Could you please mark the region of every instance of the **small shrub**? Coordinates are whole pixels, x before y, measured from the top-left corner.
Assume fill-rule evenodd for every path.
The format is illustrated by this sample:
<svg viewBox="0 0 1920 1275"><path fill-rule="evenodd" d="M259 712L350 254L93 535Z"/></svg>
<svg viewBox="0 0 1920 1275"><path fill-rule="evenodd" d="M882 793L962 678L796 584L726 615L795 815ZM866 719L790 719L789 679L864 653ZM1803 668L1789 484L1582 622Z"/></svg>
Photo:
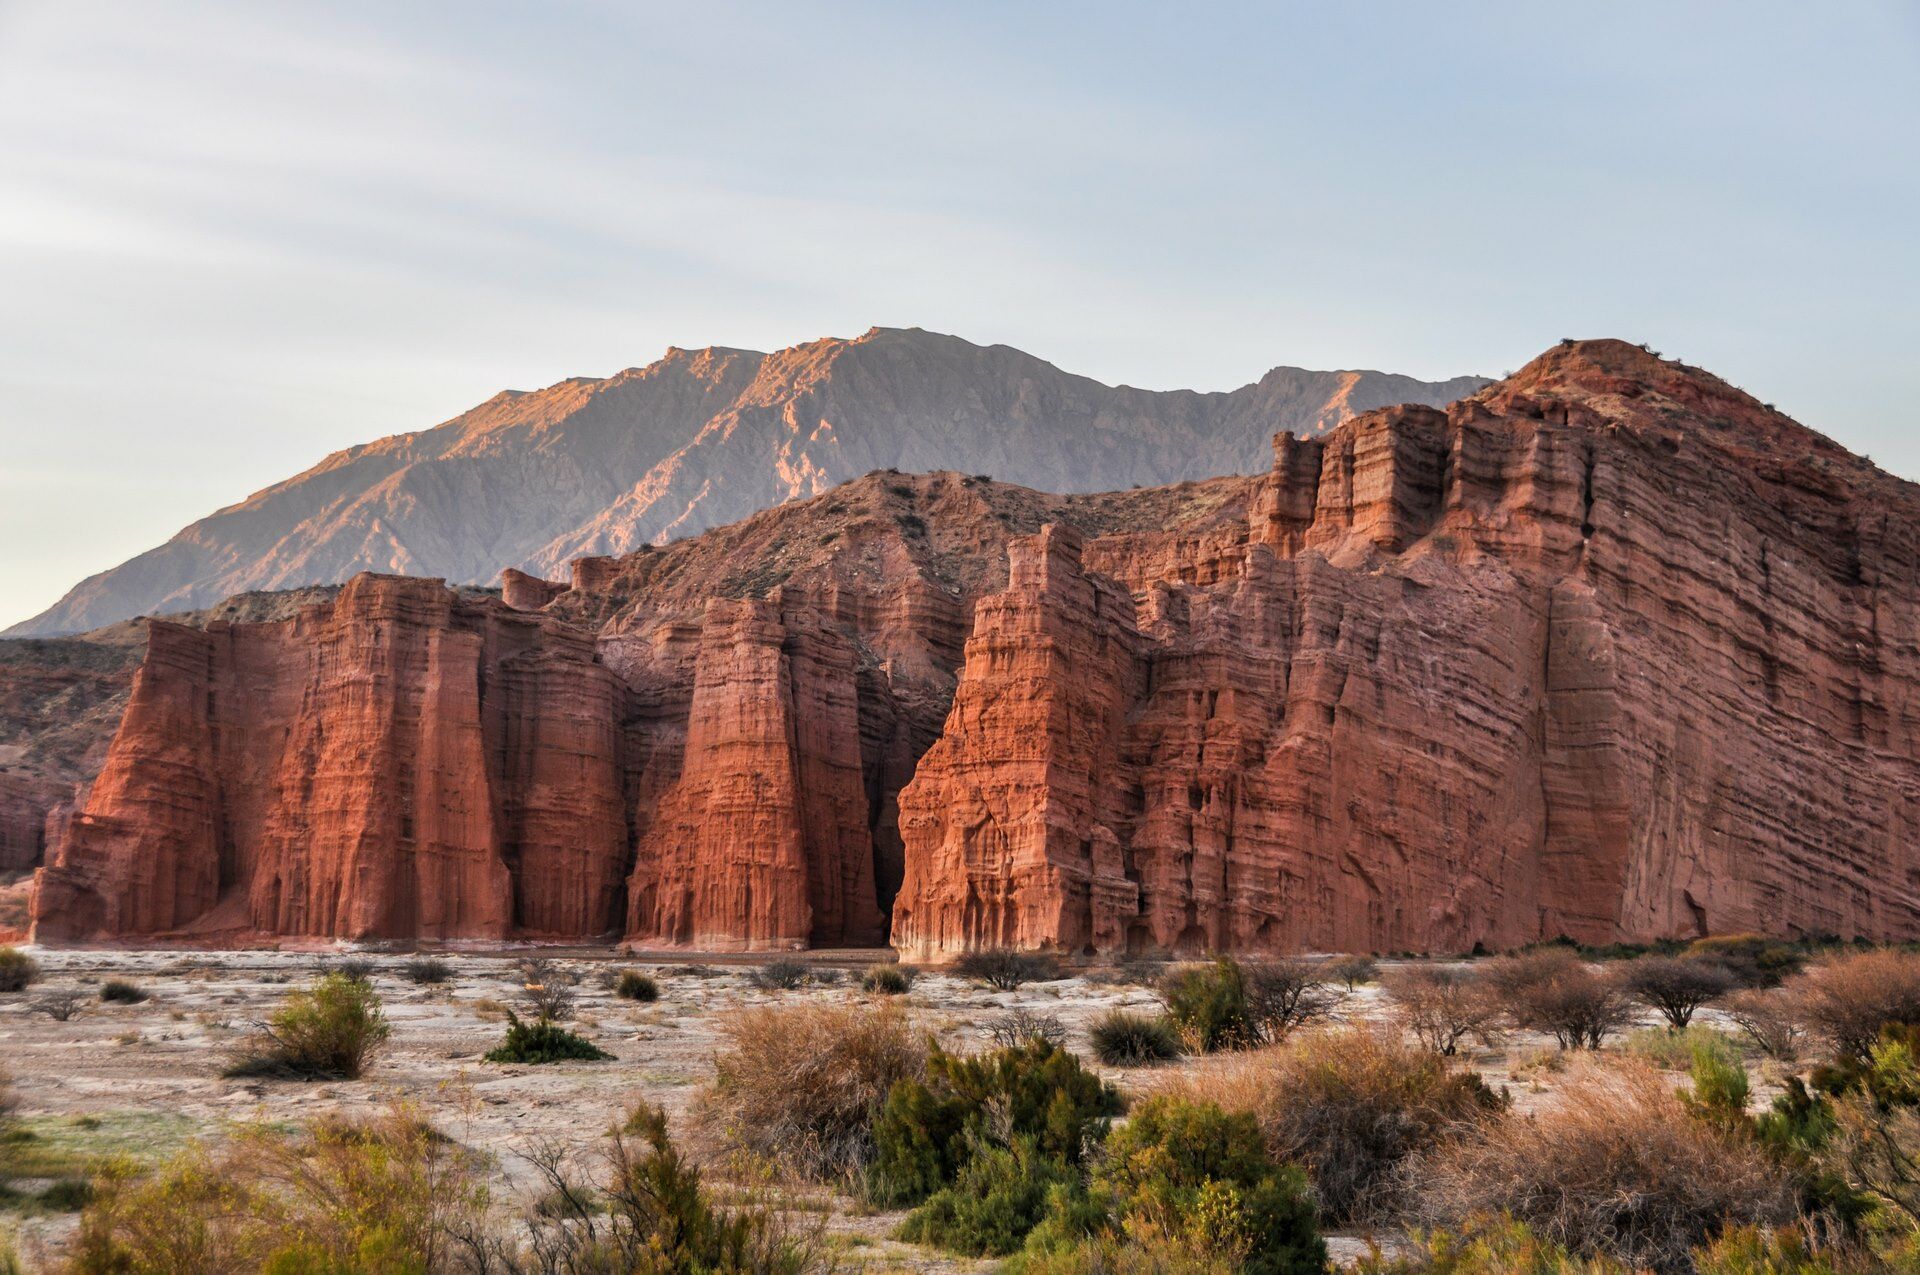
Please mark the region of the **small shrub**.
<svg viewBox="0 0 1920 1275"><path fill-rule="evenodd" d="M359 957L350 957L334 962L328 971L357 982L370 983L377 970L375 963L370 959Z"/></svg>
<svg viewBox="0 0 1920 1275"><path fill-rule="evenodd" d="M0 1066L0 1121L4 1121L11 1116L17 1105L17 1096L10 1073L4 1066Z"/></svg>
<svg viewBox="0 0 1920 1275"><path fill-rule="evenodd" d="M1748 934L1706 937L1695 941L1686 949L1688 955L1712 961L1729 970L1745 988L1764 988L1778 986L1783 980L1800 970L1805 960L1805 952L1795 945L1765 936Z"/></svg>
<svg viewBox="0 0 1920 1275"><path fill-rule="evenodd" d="M1427 1048L1451 1058L1470 1039L1489 1045L1497 1039L1506 1016L1500 1001L1478 973L1470 968L1454 966L1416 965L1389 970L1381 979L1392 1004L1392 1013L1402 1027Z"/></svg>
<svg viewBox="0 0 1920 1275"><path fill-rule="evenodd" d="M1642 1059L1663 1070L1682 1071L1692 1068L1696 1055L1703 1050L1722 1060L1738 1064L1741 1052L1736 1041L1725 1033L1696 1024L1681 1030L1654 1027L1638 1029L1629 1034L1624 1047L1627 1054Z"/></svg>
<svg viewBox="0 0 1920 1275"><path fill-rule="evenodd" d="M1508 1218L1478 1217L1470 1220L1458 1232L1439 1230L1415 1234L1405 1248L1391 1256L1376 1251L1360 1260L1354 1268L1358 1275L1630 1275L1626 1268L1608 1259L1577 1257L1559 1245L1542 1239L1525 1225Z"/></svg>
<svg viewBox="0 0 1920 1275"><path fill-rule="evenodd" d="M664 1112L642 1103L610 1134L598 1183L575 1176L565 1144L537 1145L530 1158L548 1186L542 1205L528 1220L532 1251L521 1261L507 1260L496 1265L475 1259L449 1269L564 1272L573 1273L631 1271L662 1275L678 1272L724 1272L728 1275L793 1275L834 1269L822 1242L823 1224L796 1228L791 1213L767 1202L757 1191L735 1188L725 1206L712 1199L699 1170L672 1144ZM487 1256L468 1244L469 1259Z"/></svg>
<svg viewBox="0 0 1920 1275"><path fill-rule="evenodd" d="M414 984L423 986L444 984L451 981L454 973L453 966L445 960L427 957L410 960L402 968L402 976Z"/></svg>
<svg viewBox="0 0 1920 1275"><path fill-rule="evenodd" d="M1892 950L1876 950L1830 960L1804 973L1788 991L1801 1021L1843 1057L1865 1060L1887 1026L1920 1026L1920 955Z"/></svg>
<svg viewBox="0 0 1920 1275"><path fill-rule="evenodd" d="M475 1016L484 1021L492 1022L503 1021L511 1010L502 1002L492 998L477 998L470 1003Z"/></svg>
<svg viewBox="0 0 1920 1275"><path fill-rule="evenodd" d="M1675 1031L1686 1028L1698 1010L1735 990L1739 983L1737 976L1725 966L1703 957L1678 957L1647 955L1627 962L1618 973L1619 984L1629 994L1660 1014Z"/></svg>
<svg viewBox="0 0 1920 1275"><path fill-rule="evenodd" d="M1332 984L1330 967L1321 962L1303 958L1283 958L1245 964L1245 982L1250 1009L1262 1040L1277 1041L1304 1026L1329 1015L1341 1000Z"/></svg>
<svg viewBox="0 0 1920 1275"><path fill-rule="evenodd" d="M1035 1040L1042 1040L1057 1048L1064 1047L1068 1038L1067 1027L1057 1015L1026 1009L1016 1009L1000 1014L982 1026L981 1033L995 1049L1018 1049Z"/></svg>
<svg viewBox="0 0 1920 1275"><path fill-rule="evenodd" d="M735 1148L783 1161L815 1180L852 1182L873 1158L874 1122L896 1083L919 1078L926 1064L926 1049L905 1013L895 1005L867 1003L852 1005L761 1006L730 1015L719 1025L726 1044L715 1059L715 1080L698 1105L697 1116L710 1135Z"/></svg>
<svg viewBox="0 0 1920 1275"><path fill-rule="evenodd" d="M629 970L621 973L615 985L615 995L621 999L644 1003L651 1003L658 1000L660 993L658 983L651 977L637 971Z"/></svg>
<svg viewBox="0 0 1920 1275"><path fill-rule="evenodd" d="M1163 1015L1147 1015L1115 1008L1095 1022L1090 1031L1090 1043L1096 1057L1109 1066L1141 1066L1177 1058L1181 1053L1179 1035L1171 1020Z"/></svg>
<svg viewBox="0 0 1920 1275"><path fill-rule="evenodd" d="M614 1057L587 1039L550 1020L540 1019L526 1023L509 1009L507 1035L501 1045L483 1055L483 1062L540 1065L565 1061L606 1061Z"/></svg>
<svg viewBox="0 0 1920 1275"><path fill-rule="evenodd" d="M150 999L149 993L134 983L122 980L110 980L103 985L98 998L105 1003L134 1004L142 1003Z"/></svg>
<svg viewBox="0 0 1920 1275"><path fill-rule="evenodd" d="M798 961L786 959L775 959L757 966L748 974L748 981L753 987L763 990L795 990L807 981L809 971L807 965Z"/></svg>
<svg viewBox="0 0 1920 1275"><path fill-rule="evenodd" d="M40 972L39 964L25 953L12 946L0 946L0 993L19 993L38 979Z"/></svg>
<svg viewBox="0 0 1920 1275"><path fill-rule="evenodd" d="M1123 1109L1119 1092L1083 1067L1074 1055L1037 1037L1018 1047L972 1057L952 1055L934 1046L927 1060L925 1080L904 1080L893 1086L873 1130L875 1153L868 1179L869 1195L888 1204L915 1204L956 1181L972 1155L989 1146L1022 1155L1027 1151L1063 1165L1079 1165L1089 1145L1105 1135L1108 1120Z"/></svg>
<svg viewBox="0 0 1920 1275"><path fill-rule="evenodd" d="M910 967L894 964L883 963L869 966L862 976L861 985L862 990L871 993L889 995L903 995L909 993L917 973Z"/></svg>
<svg viewBox="0 0 1920 1275"><path fill-rule="evenodd" d="M522 986L521 997L530 1014L539 1022L552 1023L570 1018L573 1014L577 976L569 969L551 960L538 958L522 961L518 967Z"/></svg>
<svg viewBox="0 0 1920 1275"><path fill-rule="evenodd" d="M1631 1023L1634 1015L1633 1002L1615 981L1589 967L1576 953L1559 946L1489 962L1484 977L1516 1026L1553 1035L1561 1048L1599 1048L1606 1038Z"/></svg>
<svg viewBox="0 0 1920 1275"><path fill-rule="evenodd" d="M228 1077L265 1076L304 1080L345 1080L357 1078L391 1033L379 1001L368 983L337 972L324 975L310 988L293 991L278 1010L239 1046L224 1072Z"/></svg>
<svg viewBox="0 0 1920 1275"><path fill-rule="evenodd" d="M41 1013L58 1022L68 1022L83 1006L85 999L77 989L65 988L50 991L37 998L29 1007L32 1012Z"/></svg>
<svg viewBox="0 0 1920 1275"><path fill-rule="evenodd" d="M1180 967L1165 975L1159 990L1169 1017L1182 1035L1185 1046L1194 1053L1207 1053L1222 1049L1252 1048L1261 1042L1261 1031L1251 1004L1244 971L1237 962L1224 957L1210 964Z"/></svg>
<svg viewBox="0 0 1920 1275"><path fill-rule="evenodd" d="M1504 1098L1487 1088L1472 1071L1449 1064L1441 1055L1409 1045L1392 1033L1371 1027L1350 1027L1299 1036L1284 1046L1218 1061L1169 1090L1248 1114L1257 1122L1272 1153L1282 1161L1301 1164L1316 1186L1327 1221L1340 1225L1382 1218L1399 1202L1399 1169L1411 1159L1470 1129L1491 1122L1507 1108Z"/></svg>
<svg viewBox="0 0 1920 1275"><path fill-rule="evenodd" d="M1793 999L1780 990L1747 989L1732 993L1720 1006L1727 1018L1766 1056L1784 1062L1797 1061L1806 1032Z"/></svg>
<svg viewBox="0 0 1920 1275"><path fill-rule="evenodd" d="M1051 1193L1078 1180L1064 1165L1038 1152L1031 1139L1018 1139L1013 1146L984 1145L968 1155L952 1183L940 1188L912 1213L898 1231L900 1238L975 1257L1004 1256L1017 1250L1045 1215Z"/></svg>
<svg viewBox="0 0 1920 1275"><path fill-rule="evenodd" d="M489 1250L506 1239L487 1235L485 1164L407 1110L400 1107L372 1120L319 1120L291 1136L266 1126L244 1127L218 1153L197 1143L148 1176L116 1165L99 1179L72 1246L70 1269L77 1275L159 1275L163 1272L269 1271L281 1275L327 1272L420 1272L462 1269L472 1241Z"/></svg>
<svg viewBox="0 0 1920 1275"><path fill-rule="evenodd" d="M981 982L1000 990L1015 990L1027 983L1050 981L1062 977L1057 961L1050 954L1001 948L967 952L954 962L953 971L962 977Z"/></svg>
<svg viewBox="0 0 1920 1275"><path fill-rule="evenodd" d="M1427 1224L1457 1228L1474 1218L1508 1214L1545 1241L1585 1257L1605 1257L1664 1273L1690 1270L1693 1250L1731 1225L1786 1223L1797 1210L1790 1176L1751 1138L1694 1117L1665 1081L1643 1066L1591 1064L1571 1070L1564 1088L1570 1099L1526 1117L1509 1116L1444 1144L1410 1164L1405 1177L1416 1197L1416 1215Z"/></svg>
<svg viewBox="0 0 1920 1275"><path fill-rule="evenodd" d="M1378 975L1378 963L1374 957L1362 954L1336 956L1324 963L1323 968L1328 980L1342 985L1347 992L1352 993L1357 986L1373 982Z"/></svg>
<svg viewBox="0 0 1920 1275"><path fill-rule="evenodd" d="M1111 1132L1090 1183L1095 1207L1081 1215L1090 1221L1098 1209L1108 1214L1107 1225L1127 1234L1139 1232L1177 1235L1206 1258L1228 1260L1252 1275L1316 1275L1326 1269L1327 1253L1317 1225L1312 1191L1300 1169L1277 1162L1269 1153L1255 1120L1246 1113L1230 1113L1213 1104L1162 1094L1138 1106L1126 1124Z"/></svg>

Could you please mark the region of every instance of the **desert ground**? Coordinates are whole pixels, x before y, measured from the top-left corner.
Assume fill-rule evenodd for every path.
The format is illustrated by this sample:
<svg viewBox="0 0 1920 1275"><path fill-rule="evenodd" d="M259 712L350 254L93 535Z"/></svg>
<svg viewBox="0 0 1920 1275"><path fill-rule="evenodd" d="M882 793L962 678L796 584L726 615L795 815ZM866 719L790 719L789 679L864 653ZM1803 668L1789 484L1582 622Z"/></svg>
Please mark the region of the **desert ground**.
<svg viewBox="0 0 1920 1275"><path fill-rule="evenodd" d="M417 1106L440 1130L491 1158L503 1201L529 1203L538 1185L526 1153L542 1138L593 1144L640 1098L662 1107L696 1154L702 1150L689 1115L713 1074L726 1014L753 1005L880 999L859 990L859 973L881 953L809 953L810 981L790 991L755 987L753 958L561 950L434 953L454 968L449 982L421 986L404 976L409 955L332 952L31 949L42 978L24 993L0 996L0 1061L13 1078L20 1121L42 1153L62 1157L77 1169L113 1156L155 1164L197 1139L216 1142L250 1121L290 1127L325 1114L366 1115L401 1101ZM222 1077L231 1048L295 986L348 959L368 963L394 1035L359 1081L314 1083ZM917 1026L954 1050L983 1048L994 1022L1017 1010L1050 1015L1066 1030L1069 1046L1092 1063L1086 1033L1093 1019L1115 1007L1158 1010L1153 966L1090 971L1001 992L938 970L923 972L901 1002ZM612 1061L503 1066L482 1061L525 989L520 962L536 955L555 961L578 978L574 1028L615 1056ZM846 1269L964 1271L992 1269L994 1262L959 1259L891 1238L904 1212L884 1212L815 1187L795 1186L795 1207L820 1212ZM1470 1065L1523 1110L1554 1102L1559 1068L1551 1038L1522 1033L1470 1053ZM77 1213L12 1206L17 1246L30 1271L57 1260L77 1226ZM1098 1069L1130 1094L1141 1095L1200 1063L1191 1058L1158 1066ZM1345 994L1334 1015L1346 1021L1386 1020L1390 1004L1377 985L1363 983ZM614 978L629 968L653 975L661 988L658 1001L642 1005L615 996ZM152 997L132 1005L102 1003L97 991L109 979L131 980ZM1368 1236L1340 1235L1330 1241L1336 1260L1366 1252ZM45 999L76 992L78 1009L63 1022L44 1011ZM1756 1098L1771 1096L1763 1067L1756 1070Z"/></svg>

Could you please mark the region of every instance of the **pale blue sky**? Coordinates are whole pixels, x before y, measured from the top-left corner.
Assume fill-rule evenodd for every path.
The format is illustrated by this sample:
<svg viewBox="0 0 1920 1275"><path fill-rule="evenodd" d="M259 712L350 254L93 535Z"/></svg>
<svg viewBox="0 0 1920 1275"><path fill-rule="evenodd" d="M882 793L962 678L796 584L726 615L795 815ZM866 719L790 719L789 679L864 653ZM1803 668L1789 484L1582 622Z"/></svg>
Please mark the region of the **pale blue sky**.
<svg viewBox="0 0 1920 1275"><path fill-rule="evenodd" d="M773 346L885 324L922 326L1022 347L1077 372L1153 387L1231 388L1277 364L1499 375L1563 336L1623 335L1711 368L1905 475L1920 477L1920 248L1920 9L1913 4L1483 5L774 4L313 4L0 0L0 627L42 609L74 582L344 445L435 423L496 392L651 361L669 344Z"/></svg>

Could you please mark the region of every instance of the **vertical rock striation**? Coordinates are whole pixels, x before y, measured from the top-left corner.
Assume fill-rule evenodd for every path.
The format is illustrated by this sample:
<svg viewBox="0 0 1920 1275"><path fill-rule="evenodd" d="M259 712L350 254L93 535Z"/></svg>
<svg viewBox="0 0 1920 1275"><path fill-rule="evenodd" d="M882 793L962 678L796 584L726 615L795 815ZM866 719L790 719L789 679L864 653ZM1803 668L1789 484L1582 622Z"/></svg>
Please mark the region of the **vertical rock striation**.
<svg viewBox="0 0 1920 1275"><path fill-rule="evenodd" d="M976 478L883 472L664 549L576 561L568 586L510 573L503 602L458 596L435 581L365 576L289 621L190 628L158 624L99 779L69 819L55 820L33 907L40 937L625 938L644 945L758 949L892 942L916 960L1001 945L1084 953L1500 948L1562 935L1597 943L1737 931L1920 938L1920 493L1705 373L1605 340L1566 344L1451 408L1385 407L1308 440L1281 433L1267 474L1087 496L1053 496Z"/></svg>

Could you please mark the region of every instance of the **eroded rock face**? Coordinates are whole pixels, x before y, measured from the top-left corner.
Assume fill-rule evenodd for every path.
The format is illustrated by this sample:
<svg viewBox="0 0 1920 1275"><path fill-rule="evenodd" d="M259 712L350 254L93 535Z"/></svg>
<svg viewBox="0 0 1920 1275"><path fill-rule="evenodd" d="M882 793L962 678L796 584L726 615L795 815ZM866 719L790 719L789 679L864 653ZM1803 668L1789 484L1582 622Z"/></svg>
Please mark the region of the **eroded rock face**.
<svg viewBox="0 0 1920 1275"><path fill-rule="evenodd" d="M900 797L909 876L894 915L895 944L919 959L997 943L1081 951L1444 950L1509 946L1563 934L1595 943L1745 930L1906 938L1920 931L1915 714L1915 492L1715 380L1617 342L1565 347L1446 414L1415 408L1373 413L1319 441L1282 440L1242 541L1223 544L1152 534L1039 553L1046 570L1016 570L1008 592L982 602L948 729ZM1104 605L1108 578L1132 591L1133 613Z"/></svg>
<svg viewBox="0 0 1920 1275"><path fill-rule="evenodd" d="M568 586L512 575L504 602L458 596L432 581L360 576L335 599L276 624L156 625L126 716L91 794L54 832L33 907L41 938L147 935L478 938L623 936L646 946L764 948L892 942L916 960L999 944L1083 953L1500 948L1562 935L1595 942L1739 930L1920 938L1920 749L1916 749L1920 494L1712 377L1614 341L1566 345L1448 411L1404 406L1364 414L1319 439L1278 438L1267 475L1067 498L955 475L879 474L664 549L577 561Z"/></svg>

